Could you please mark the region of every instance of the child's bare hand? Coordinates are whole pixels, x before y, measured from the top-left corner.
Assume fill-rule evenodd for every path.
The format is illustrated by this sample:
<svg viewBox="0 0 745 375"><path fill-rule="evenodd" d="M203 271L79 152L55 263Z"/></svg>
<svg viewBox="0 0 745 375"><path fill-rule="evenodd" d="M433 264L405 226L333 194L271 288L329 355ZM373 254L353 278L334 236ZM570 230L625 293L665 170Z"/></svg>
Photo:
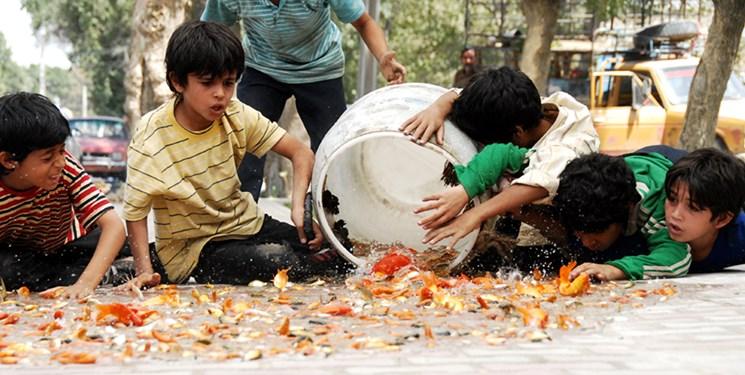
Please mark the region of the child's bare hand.
<svg viewBox="0 0 745 375"><path fill-rule="evenodd" d="M415 209L414 213L417 214L428 211L435 210L432 214L419 221L418 224L424 229L428 230L440 227L449 221L461 212L468 202L468 195L462 185L458 185L453 187L448 188L442 192L425 197L423 201L428 203Z"/></svg>
<svg viewBox="0 0 745 375"><path fill-rule="evenodd" d="M625 273L621 270L611 265L606 264L584 263L573 269L569 276L570 280L574 279L582 273L586 273L591 277L600 281L621 280L626 278Z"/></svg>
<svg viewBox="0 0 745 375"><path fill-rule="evenodd" d="M447 238L452 238L447 248L449 249L453 249L457 242L474 230L480 228L481 221L475 213L471 210L460 215L446 226L430 230L426 233L422 242L428 245L434 245Z"/></svg>
<svg viewBox="0 0 745 375"><path fill-rule="evenodd" d="M95 286L87 285L79 282L73 285L65 287L59 286L50 288L43 291L39 293L39 296L46 299L67 298L80 299L91 295L95 289Z"/></svg>
<svg viewBox="0 0 745 375"><path fill-rule="evenodd" d="M313 227L314 237L312 240L308 241L308 246L312 249L320 249L322 243L324 239L323 235L321 231L320 227L316 221L314 219L313 223Z"/></svg>
<svg viewBox="0 0 745 375"><path fill-rule="evenodd" d="M89 285L80 282L76 282L76 283L72 285L65 288L61 295L62 298L75 299L80 299L92 295L95 289L95 285Z"/></svg>
<svg viewBox="0 0 745 375"><path fill-rule="evenodd" d="M160 284L161 280L161 276L155 272L143 272L134 278L126 283L119 286L115 288L115 291L120 292L127 292L135 290L139 291L140 290L154 287Z"/></svg>
<svg viewBox="0 0 745 375"><path fill-rule="evenodd" d="M391 51L387 51L383 56L380 62L379 67L381 72L388 83L389 84L399 84L405 82L406 68L395 59L395 52Z"/></svg>
<svg viewBox="0 0 745 375"><path fill-rule="evenodd" d="M313 228L312 228L314 236L312 240L308 241L305 231L305 212L304 208L297 208L297 209L293 207L291 214L291 219L296 228L301 243L306 244L312 249L319 249L323 241L323 236L319 226L318 225L314 219L313 221Z"/></svg>
<svg viewBox="0 0 745 375"><path fill-rule="evenodd" d="M408 119L400 126L399 130L405 134L411 136L413 140L419 144L423 144L429 141L432 135L436 133L436 143L442 145L444 142L444 122L447 115L442 113L436 106L432 105Z"/></svg>

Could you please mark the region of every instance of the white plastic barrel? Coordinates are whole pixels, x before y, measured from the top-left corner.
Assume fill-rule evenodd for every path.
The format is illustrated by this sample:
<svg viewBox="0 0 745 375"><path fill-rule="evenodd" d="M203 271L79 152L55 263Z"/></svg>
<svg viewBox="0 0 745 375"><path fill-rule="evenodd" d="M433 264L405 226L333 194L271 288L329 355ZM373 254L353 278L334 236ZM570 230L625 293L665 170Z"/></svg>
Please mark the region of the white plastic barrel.
<svg viewBox="0 0 745 375"><path fill-rule="evenodd" d="M409 83L384 87L367 94L348 108L326 135L317 151L312 181L312 193L319 223L325 237L338 252L358 266L364 266L366 259L356 256L334 234L332 228L337 220L343 220L351 240L387 244L399 243L418 251L425 251L429 248L421 242L426 232L416 224L428 213L416 215L413 210L423 204L422 197L443 191L446 187L441 178L446 160L455 164L466 164L477 152L476 144L447 120L445 124L445 143L440 147L433 138L423 146L415 143L397 129L405 120L426 107L447 90L430 84ZM474 244L479 231L474 231L459 241L455 248L458 254L451 262L450 269L464 259ZM322 195L327 190L338 199L338 214L333 214L329 208L324 206ZM439 245L449 244L448 238Z"/></svg>

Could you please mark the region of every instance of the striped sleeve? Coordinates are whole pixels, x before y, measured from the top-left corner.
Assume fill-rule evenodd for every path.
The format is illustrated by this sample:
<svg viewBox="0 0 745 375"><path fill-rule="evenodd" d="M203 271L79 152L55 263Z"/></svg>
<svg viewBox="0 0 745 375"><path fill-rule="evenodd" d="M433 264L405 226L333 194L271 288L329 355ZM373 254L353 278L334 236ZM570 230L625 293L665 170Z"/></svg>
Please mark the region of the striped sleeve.
<svg viewBox="0 0 745 375"><path fill-rule="evenodd" d="M250 107L244 106L245 110L241 113L243 117L242 122L245 127L245 137L246 151L259 157L263 156L274 147L275 144L287 133L275 123L264 117L261 113Z"/></svg>
<svg viewBox="0 0 745 375"><path fill-rule="evenodd" d="M329 0L329 3L334 12L341 22L350 23L355 21L359 19L364 13L366 9L364 4L362 0Z"/></svg>
<svg viewBox="0 0 745 375"><path fill-rule="evenodd" d="M692 261L689 245L671 240L665 220L664 204L665 198L661 183L664 179L664 170L657 171L652 168L642 173L638 171L635 175L637 184L636 189L642 199L637 216L637 223L643 223L639 230L646 239L650 253L646 255L629 256L607 263L622 270L630 280L670 277L680 277L687 274Z"/></svg>
<svg viewBox="0 0 745 375"><path fill-rule="evenodd" d="M692 259L688 245L674 241L669 237L668 228L664 227L651 234L647 239L650 250L649 255L629 256L607 263L622 270L630 280L670 277L680 277L686 275L690 267Z"/></svg>
<svg viewBox="0 0 745 375"><path fill-rule="evenodd" d="M156 131L144 124L152 120L153 115L142 118L142 131L137 132L130 143L128 150L127 177L124 193L124 203L123 218L128 221L137 221L146 218L150 210L153 196L160 195L165 191L162 176L156 158L144 149L144 141Z"/></svg>
<svg viewBox="0 0 745 375"><path fill-rule="evenodd" d="M205 6L205 8L200 18L203 21L208 21L217 22L229 25L234 25L237 21L237 16L239 13L237 3L233 1L221 0L208 0Z"/></svg>
<svg viewBox="0 0 745 375"><path fill-rule="evenodd" d="M93 183L89 175L84 171L82 166L68 153L66 156L66 165L63 172L70 181L69 191L78 220L87 231L94 226L96 221L109 209L113 209L112 205L106 197Z"/></svg>

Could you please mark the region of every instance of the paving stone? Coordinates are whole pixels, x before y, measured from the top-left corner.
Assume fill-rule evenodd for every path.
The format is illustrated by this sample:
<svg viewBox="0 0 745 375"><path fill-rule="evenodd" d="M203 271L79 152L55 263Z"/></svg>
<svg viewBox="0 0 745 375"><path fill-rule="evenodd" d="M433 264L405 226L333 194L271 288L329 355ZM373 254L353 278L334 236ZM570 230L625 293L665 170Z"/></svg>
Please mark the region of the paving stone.
<svg viewBox="0 0 745 375"><path fill-rule="evenodd" d="M0 366L1 375L37 375L53 373L88 375L109 375L131 373L150 375L213 375L240 374L303 375L330 374L334 375L397 374L490 374L507 373L511 375L545 373L553 375L574 374L602 375L607 374L731 374L743 372L743 354L745 350L745 297L742 286L745 281L745 266L739 266L736 271L705 275L696 275L676 280L641 282L648 291L668 283L676 285L680 293L654 305L608 312L604 325L565 331L551 331L552 340L538 343L511 341L501 346L489 346L481 340L466 337L457 345L436 345L430 349L423 346L406 346L399 352L351 351L341 350L326 358L287 355L263 358L259 361L215 363L189 360L170 362L132 362L120 365L90 366L64 366L55 365L30 367Z"/></svg>

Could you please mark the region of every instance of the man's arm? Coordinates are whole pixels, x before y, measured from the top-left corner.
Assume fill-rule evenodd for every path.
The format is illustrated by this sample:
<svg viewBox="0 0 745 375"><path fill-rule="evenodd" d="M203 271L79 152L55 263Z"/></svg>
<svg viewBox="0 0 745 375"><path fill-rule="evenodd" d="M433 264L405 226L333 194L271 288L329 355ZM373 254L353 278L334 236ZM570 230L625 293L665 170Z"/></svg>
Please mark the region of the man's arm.
<svg viewBox="0 0 745 375"><path fill-rule="evenodd" d="M114 209L110 209L95 222L102 231L93 256L75 284L67 288L63 295L68 297L77 298L81 298L91 294L99 284L104 275L111 265L121 249L125 239L124 225Z"/></svg>
<svg viewBox="0 0 745 375"><path fill-rule="evenodd" d="M395 52L389 50L386 42L384 33L375 20L365 11L361 17L351 23L358 32L370 51L379 63L381 72L388 83L391 84L403 83L405 81L406 71L405 67L395 60Z"/></svg>
<svg viewBox="0 0 745 375"><path fill-rule="evenodd" d="M299 237L302 243L308 243L309 246L315 248L319 247L323 239L320 229L315 224L313 230L316 238L308 242L304 230L304 204L305 196L309 186L314 162L314 155L311 149L289 134L285 134L272 148L273 151L291 160L293 167L293 178L292 207L291 218L297 229Z"/></svg>

